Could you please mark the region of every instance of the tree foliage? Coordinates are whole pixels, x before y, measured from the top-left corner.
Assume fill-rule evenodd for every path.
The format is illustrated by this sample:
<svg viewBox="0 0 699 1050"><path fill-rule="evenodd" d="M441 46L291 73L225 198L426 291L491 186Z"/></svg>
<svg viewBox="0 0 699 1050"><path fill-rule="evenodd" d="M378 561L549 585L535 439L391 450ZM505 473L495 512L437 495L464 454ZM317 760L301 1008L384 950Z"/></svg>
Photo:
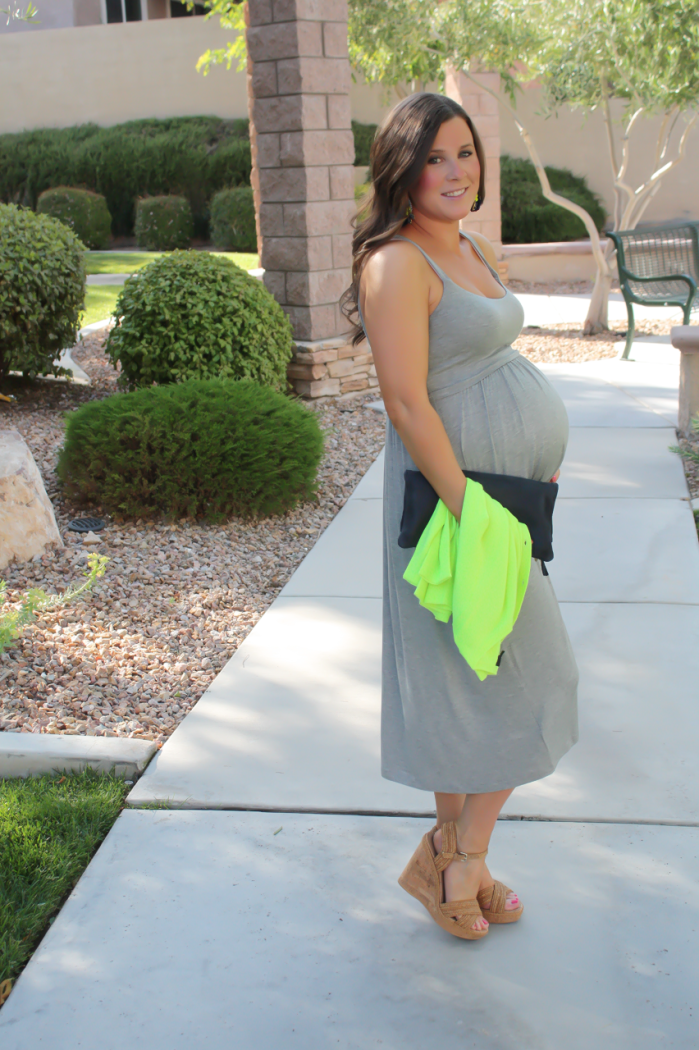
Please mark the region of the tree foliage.
<svg viewBox="0 0 699 1050"><path fill-rule="evenodd" d="M594 220L583 207L552 190L532 138L516 111L516 95L523 83L538 78L545 94L541 114L547 117L564 105L589 111L602 108L615 189L614 229L635 227L664 176L683 159L687 136L698 116L689 114L679 126L680 138L671 149L671 140L680 118L699 104L699 0L531 0L349 0L349 47L351 64L370 82L378 82L402 95L434 83L443 92L449 68L462 70L486 91L491 89L477 79L479 70L500 73L502 91L494 95L515 121L538 174L544 197L578 215L589 234L598 268L598 279L585 331L605 328L612 247L603 252ZM631 129L643 114L661 117L661 127L645 180L635 188L627 183ZM244 61L244 6L229 0L214 0L211 10L240 31L234 47L242 68ZM622 120L613 119L612 105L622 103Z"/></svg>

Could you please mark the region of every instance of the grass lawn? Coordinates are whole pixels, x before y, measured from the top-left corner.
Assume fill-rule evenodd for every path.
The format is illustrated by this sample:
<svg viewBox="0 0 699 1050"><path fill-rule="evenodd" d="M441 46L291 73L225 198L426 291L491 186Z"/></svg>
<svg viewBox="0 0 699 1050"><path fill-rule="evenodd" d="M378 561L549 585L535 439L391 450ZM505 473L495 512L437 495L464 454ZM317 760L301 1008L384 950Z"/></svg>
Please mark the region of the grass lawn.
<svg viewBox="0 0 699 1050"><path fill-rule="evenodd" d="M99 321L107 319L114 309L117 297L123 286L119 285L100 285L96 286L88 286L86 290L86 307L80 321L81 327Z"/></svg>
<svg viewBox="0 0 699 1050"><path fill-rule="evenodd" d="M127 252L110 252L86 251L85 256L87 274L126 273L131 273L143 267L148 263L166 253L141 251ZM259 268L259 256L255 253L220 252L216 253L224 256L245 270Z"/></svg>
<svg viewBox="0 0 699 1050"><path fill-rule="evenodd" d="M89 769L82 772L23 779L0 780L0 958L0 983L18 976L119 814L130 787L122 778L98 774Z"/></svg>

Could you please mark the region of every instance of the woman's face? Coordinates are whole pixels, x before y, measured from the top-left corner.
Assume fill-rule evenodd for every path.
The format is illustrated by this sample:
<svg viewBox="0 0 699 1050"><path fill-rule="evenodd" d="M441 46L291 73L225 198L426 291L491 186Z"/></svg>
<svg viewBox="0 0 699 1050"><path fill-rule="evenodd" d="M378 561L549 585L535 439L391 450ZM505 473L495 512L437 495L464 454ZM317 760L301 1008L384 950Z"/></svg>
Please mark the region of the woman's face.
<svg viewBox="0 0 699 1050"><path fill-rule="evenodd" d="M456 116L444 122L439 129L421 176L409 194L414 210L432 219L452 222L464 218L470 211L478 190L480 175L480 165L469 126L463 118Z"/></svg>

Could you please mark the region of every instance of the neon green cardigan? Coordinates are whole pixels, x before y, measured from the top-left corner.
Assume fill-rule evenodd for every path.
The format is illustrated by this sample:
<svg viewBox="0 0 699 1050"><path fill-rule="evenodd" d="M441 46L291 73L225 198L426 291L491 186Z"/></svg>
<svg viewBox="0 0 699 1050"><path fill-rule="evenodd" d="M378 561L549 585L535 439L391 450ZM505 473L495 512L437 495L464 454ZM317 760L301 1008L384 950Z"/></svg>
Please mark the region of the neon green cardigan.
<svg viewBox="0 0 699 1050"><path fill-rule="evenodd" d="M512 630L520 610L528 582L532 556L531 537L528 528L498 501L489 496L479 482L469 478L466 487L460 525L440 498L435 510L416 547L403 578L416 588L415 593L421 605L430 610L439 621L447 623L452 615L454 640L463 657L482 681L489 675L497 675L501 642Z"/></svg>

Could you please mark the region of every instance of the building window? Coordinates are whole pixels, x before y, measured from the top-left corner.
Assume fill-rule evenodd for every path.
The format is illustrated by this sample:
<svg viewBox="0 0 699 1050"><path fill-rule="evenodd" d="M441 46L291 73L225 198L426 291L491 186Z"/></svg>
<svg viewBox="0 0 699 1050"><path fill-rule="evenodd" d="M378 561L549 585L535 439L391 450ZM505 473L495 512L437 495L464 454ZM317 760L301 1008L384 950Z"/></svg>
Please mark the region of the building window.
<svg viewBox="0 0 699 1050"><path fill-rule="evenodd" d="M141 0L106 0L106 19L107 23L142 21Z"/></svg>
<svg viewBox="0 0 699 1050"><path fill-rule="evenodd" d="M192 9L182 0L170 0L170 7L171 17L181 17L193 15L202 15L206 13L207 5L205 4L195 3Z"/></svg>

